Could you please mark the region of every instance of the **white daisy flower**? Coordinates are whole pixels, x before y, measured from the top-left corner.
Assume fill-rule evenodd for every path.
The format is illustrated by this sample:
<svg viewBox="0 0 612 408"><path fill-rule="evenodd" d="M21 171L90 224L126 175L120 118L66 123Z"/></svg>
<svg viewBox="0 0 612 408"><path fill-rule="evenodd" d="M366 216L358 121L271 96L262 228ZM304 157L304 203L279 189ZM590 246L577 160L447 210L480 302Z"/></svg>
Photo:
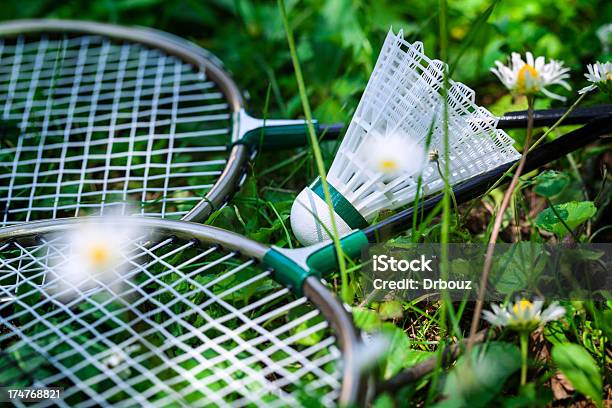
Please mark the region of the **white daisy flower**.
<svg viewBox="0 0 612 408"><path fill-rule="evenodd" d="M397 134L389 136L372 138L362 144L359 150L360 159L368 166L371 171L381 174L384 181L387 181L399 175L411 175L418 174L422 169L425 164L427 156L424 150L414 139Z"/></svg>
<svg viewBox="0 0 612 408"><path fill-rule="evenodd" d="M597 63L587 65L588 73L584 74L587 79L592 84L579 90L579 94L583 94L591 91L599 87L603 92L612 93L612 62L600 63L602 62L595 62Z"/></svg>
<svg viewBox="0 0 612 408"><path fill-rule="evenodd" d="M142 234L138 227L123 218L119 221L111 217L105 217L106 222L82 222L78 227L58 236L54 242L57 252L62 255L52 259L52 267L55 277L49 281L50 290L56 292L57 296L66 300L71 300L90 289L108 286L118 290L117 285L123 282L123 273L125 268L130 265L126 261L129 251L135 248L130 244Z"/></svg>
<svg viewBox="0 0 612 408"><path fill-rule="evenodd" d="M545 87L552 85L560 85L571 91L571 86L565 81L569 76L569 68L562 67L564 62L552 60L546 64L545 57L541 56L534 59L533 55L527 51L525 62L518 53L512 53L510 58L508 67L499 61L495 61L497 68L490 69L511 92L522 95L533 95L541 92L548 97L564 101L566 98L551 92Z"/></svg>
<svg viewBox="0 0 612 408"><path fill-rule="evenodd" d="M549 307L543 310L544 300L538 300L531 301L524 299L519 299L515 302L509 304L505 309L500 305L491 305L492 311L483 311L483 318L495 326L500 326L507 327L516 331L531 331L551 321L557 320L565 315L565 309L556 302L551 303Z"/></svg>

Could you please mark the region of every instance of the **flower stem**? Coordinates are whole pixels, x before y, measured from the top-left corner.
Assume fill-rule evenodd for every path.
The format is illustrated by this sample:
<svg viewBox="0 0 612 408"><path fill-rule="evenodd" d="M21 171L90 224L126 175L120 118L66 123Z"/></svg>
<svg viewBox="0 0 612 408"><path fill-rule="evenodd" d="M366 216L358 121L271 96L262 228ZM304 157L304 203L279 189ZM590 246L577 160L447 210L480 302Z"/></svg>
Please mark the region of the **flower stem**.
<svg viewBox="0 0 612 408"><path fill-rule="evenodd" d="M523 331L520 335L521 359L521 372L520 383L522 387L526 384L527 376L527 370L528 366L527 362L528 354L528 346L529 332Z"/></svg>
<svg viewBox="0 0 612 408"><path fill-rule="evenodd" d="M441 278L444 280L448 272L448 246L450 231L450 217L451 215L449 186L445 182L442 203L442 211L440 236L441 254L440 252ZM441 95L444 101L443 110L443 141L444 173L447 179L450 172L449 161L449 132L448 121L449 117L448 96L449 81L448 74L448 66L443 69L443 85L441 89ZM448 7L447 0L439 0L439 23L440 57L441 61L448 61L448 27L447 23L448 13ZM432 376L425 404L426 406L433 405L434 399L437 392L440 379L444 347L439 347L436 353L437 358L436 363L437 368L434 372ZM449 295L447 291L442 291L442 303L439 312L440 332L446 334L448 333L447 323L446 319L450 312L452 315L452 303Z"/></svg>

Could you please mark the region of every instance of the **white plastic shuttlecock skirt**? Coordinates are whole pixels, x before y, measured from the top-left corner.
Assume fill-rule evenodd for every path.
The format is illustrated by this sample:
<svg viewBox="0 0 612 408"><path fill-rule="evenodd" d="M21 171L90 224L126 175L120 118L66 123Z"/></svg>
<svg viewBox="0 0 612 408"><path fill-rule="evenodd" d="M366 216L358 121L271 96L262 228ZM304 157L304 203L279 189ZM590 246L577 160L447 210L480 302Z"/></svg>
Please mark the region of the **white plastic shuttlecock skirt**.
<svg viewBox="0 0 612 408"><path fill-rule="evenodd" d="M394 210L415 200L420 177L421 195L428 195L442 190L444 183L438 168L445 169L445 114L447 119L448 133L449 183L455 184L486 172L498 166L518 159L520 155L512 146L514 141L497 127L497 118L474 102L475 92L463 84L449 80L448 85L446 114L443 91L445 64L438 60L431 60L423 52L423 45L419 42L412 44L405 41L401 30L397 35L390 31L386 39L372 74L327 176L330 189L337 228L340 235L369 224L383 209ZM319 180L315 181L301 192L294 202L291 213L291 224L295 235L302 244L311 245L330 238L331 218ZM389 141L399 139L406 140L406 151L402 153L407 165L390 175L376 166L372 157L380 154L372 150L396 149L397 143ZM438 163L427 161L428 152L438 151ZM389 157L398 157L397 152L390 151ZM378 144L381 149L371 149Z"/></svg>

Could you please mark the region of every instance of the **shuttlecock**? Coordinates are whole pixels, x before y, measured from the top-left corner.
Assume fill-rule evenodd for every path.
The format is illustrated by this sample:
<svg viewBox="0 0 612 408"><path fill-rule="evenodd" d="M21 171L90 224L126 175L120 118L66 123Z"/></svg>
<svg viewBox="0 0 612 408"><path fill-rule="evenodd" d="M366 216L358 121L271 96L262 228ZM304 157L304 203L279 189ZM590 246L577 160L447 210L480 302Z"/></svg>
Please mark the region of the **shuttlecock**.
<svg viewBox="0 0 612 408"><path fill-rule="evenodd" d="M401 31L397 34L389 31L372 74L327 176L338 234L343 235L354 229L366 227L381 210L398 208L413 201L417 192L418 180L421 176L422 194L431 194L441 190L445 184L438 171L438 164L448 156L449 182L454 184L485 172L499 165L518 159L519 154L512 146L513 140L501 130L496 129L497 119L485 109L474 104L474 90L462 84L449 80L447 96L447 109L449 148L446 156L444 145L444 105L443 90L445 63L429 59L423 52L423 45L419 42L412 44L405 41ZM310 186L302 190L294 202L291 211L291 224L295 235L302 244L309 245L329 239L331 224L329 209L325 201L320 179L317 178ZM431 151L438 151L437 163L429 161Z"/></svg>

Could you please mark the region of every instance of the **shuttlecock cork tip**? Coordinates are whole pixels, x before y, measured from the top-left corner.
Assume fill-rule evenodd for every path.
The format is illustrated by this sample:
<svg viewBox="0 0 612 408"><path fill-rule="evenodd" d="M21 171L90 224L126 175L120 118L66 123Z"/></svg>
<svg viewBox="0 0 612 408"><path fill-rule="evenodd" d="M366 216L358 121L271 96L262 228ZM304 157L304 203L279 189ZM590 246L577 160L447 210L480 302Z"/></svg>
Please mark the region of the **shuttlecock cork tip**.
<svg viewBox="0 0 612 408"><path fill-rule="evenodd" d="M316 188L311 188L312 186L303 189L293 203L290 217L292 230L299 242L306 246L314 244L331 239L332 228L329 207ZM341 236L353 230L340 215L334 211L337 232Z"/></svg>

